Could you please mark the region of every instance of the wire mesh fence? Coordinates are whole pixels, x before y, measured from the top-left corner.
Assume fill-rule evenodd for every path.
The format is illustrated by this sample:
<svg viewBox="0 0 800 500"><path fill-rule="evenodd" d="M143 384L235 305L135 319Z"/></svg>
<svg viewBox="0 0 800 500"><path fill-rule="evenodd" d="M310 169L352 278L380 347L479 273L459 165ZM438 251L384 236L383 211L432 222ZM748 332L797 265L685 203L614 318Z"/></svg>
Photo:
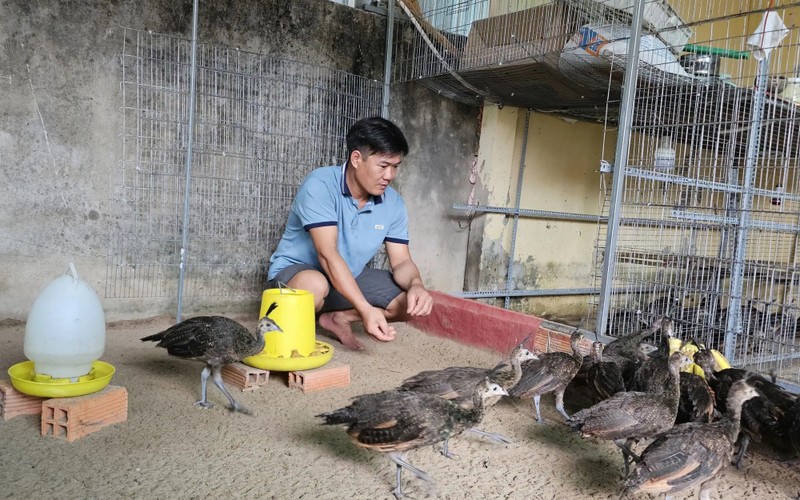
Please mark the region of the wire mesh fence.
<svg viewBox="0 0 800 500"><path fill-rule="evenodd" d="M676 318L683 338L693 337L723 351L734 364L777 373L784 378L800 382L800 348L797 330L798 314L800 202L798 139L800 132L800 31L791 20L800 14L800 1L644 0L638 65L629 69L627 52L636 0L528 0L447 2L432 0L404 3L411 5L397 21L394 81L417 80L462 102L508 104L602 122L605 135L630 134L631 142L620 200L611 199L612 166L601 177L601 215L608 216L614 202L621 216L614 255L604 255L608 227L600 222L596 247L594 286L600 286L605 259L615 259L608 332L621 336L666 313ZM617 131L625 70L637 71L631 128ZM765 63L755 59L753 49L768 48Z"/></svg>
<svg viewBox="0 0 800 500"><path fill-rule="evenodd" d="M676 318L683 338L693 337L724 352L733 363L766 372L773 370L782 378L800 382L800 348L797 330L797 254L800 223L797 171L798 102L786 84L798 76L798 29L784 30L763 24L766 13L785 19L798 4L794 2L735 2L670 0L671 8L681 17L680 27L693 34L674 61L678 64L669 79L654 79L648 74L638 76L631 131L631 145L620 207L623 221L617 234L617 249L615 258L614 286L629 292L614 296L608 328L613 335L623 335L663 314ZM771 44L768 58L759 63L752 55L753 44ZM639 57L655 59L644 45ZM613 201L606 196L606 212Z"/></svg>
<svg viewBox="0 0 800 500"><path fill-rule="evenodd" d="M342 163L346 154L345 137L347 130L360 117L380 114L383 84L350 73L209 44L198 44L195 135L189 208L189 226L184 293L188 297L257 297L266 284L267 260L281 236L291 202L305 175L315 167ZM122 54L121 109L123 155L119 169L118 200L121 216L109 250L105 296L112 298L176 297L180 270L190 84L190 40L138 30L125 29Z"/></svg>

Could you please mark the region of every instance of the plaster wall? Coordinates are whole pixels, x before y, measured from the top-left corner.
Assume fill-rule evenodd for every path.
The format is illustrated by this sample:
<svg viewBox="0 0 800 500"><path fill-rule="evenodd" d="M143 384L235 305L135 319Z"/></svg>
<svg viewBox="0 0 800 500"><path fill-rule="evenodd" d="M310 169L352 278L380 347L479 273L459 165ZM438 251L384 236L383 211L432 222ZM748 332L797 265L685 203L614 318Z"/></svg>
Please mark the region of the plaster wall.
<svg viewBox="0 0 800 500"><path fill-rule="evenodd" d="M127 0L30 2L26 0L0 1L0 151L3 194L0 198L0 318L25 319L36 296L47 283L66 271L68 261L73 261L82 277L98 292L109 320L175 313L176 298L108 299L103 296L110 239L117 233L123 213L114 201L121 150L120 88L123 27L190 38L192 1ZM394 89L390 115L407 133L412 150L396 183L410 208L412 250L430 287L443 290L461 289L467 236L443 213L454 201L463 200L469 190L463 181L473 157L477 110L452 103L417 85L407 84ZM346 71L382 81L385 44L385 18L323 0L240 0L201 2L199 42L222 45ZM258 311L258 299L234 302L222 296L191 301L184 314Z"/></svg>
<svg viewBox="0 0 800 500"><path fill-rule="evenodd" d="M602 157L613 162L616 134L612 131L605 134L601 125L565 119L548 114L532 112L529 123L520 204L521 209L540 210L598 215L601 208L599 162ZM519 217L510 286L516 289L580 288L593 286L593 258L598 229L605 231L605 227L592 223ZM518 177L524 132L525 109L485 107L479 161L484 168L481 175L483 204L508 207L515 206ZM480 239L480 243L471 242L467 273L480 291L505 289L513 229L513 216L487 214L480 217L483 227L479 234L473 226L473 239ZM553 296L513 299L511 307L515 310L559 320L581 319L588 312L587 296ZM472 252L480 252L479 258Z"/></svg>

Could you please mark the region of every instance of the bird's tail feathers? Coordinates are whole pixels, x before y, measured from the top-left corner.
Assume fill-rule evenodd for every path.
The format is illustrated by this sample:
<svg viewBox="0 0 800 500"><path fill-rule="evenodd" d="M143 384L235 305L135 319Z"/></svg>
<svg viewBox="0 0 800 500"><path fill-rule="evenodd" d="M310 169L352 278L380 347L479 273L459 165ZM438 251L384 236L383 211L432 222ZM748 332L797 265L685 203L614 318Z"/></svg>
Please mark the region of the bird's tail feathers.
<svg viewBox="0 0 800 500"><path fill-rule="evenodd" d="M160 332L140 339L142 341L151 341L153 342L160 341L164 338L163 337L164 332Z"/></svg>
<svg viewBox="0 0 800 500"><path fill-rule="evenodd" d="M355 417L349 409L350 408L342 408L331 412L323 413L315 416L323 419L322 425L328 425L349 424L354 422Z"/></svg>

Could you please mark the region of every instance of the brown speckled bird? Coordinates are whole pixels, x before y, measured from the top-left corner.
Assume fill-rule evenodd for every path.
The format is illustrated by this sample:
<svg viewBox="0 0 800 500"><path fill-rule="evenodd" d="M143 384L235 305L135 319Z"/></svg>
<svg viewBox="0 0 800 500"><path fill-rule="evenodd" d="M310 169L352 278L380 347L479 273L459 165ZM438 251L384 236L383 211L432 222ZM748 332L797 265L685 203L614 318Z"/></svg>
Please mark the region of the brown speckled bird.
<svg viewBox="0 0 800 500"><path fill-rule="evenodd" d="M533 398L536 412L536 419L539 424L543 422L540 411L540 401L541 395L553 392L556 397L556 408L568 421L571 417L565 412L563 398L566 387L577 373L582 364L583 356L579 349L579 342L584 336L576 331L570 337L572 353L556 352L541 354L538 359L526 361L522 365L522 376L518 383L508 391L509 395L518 398Z"/></svg>
<svg viewBox="0 0 800 500"><path fill-rule="evenodd" d="M592 361L586 369L586 378L587 384L594 397L596 403L608 398L619 392L625 391L624 381L622 371L617 363L610 361L604 361L603 354L604 343L595 341L592 345Z"/></svg>
<svg viewBox="0 0 800 500"><path fill-rule="evenodd" d="M711 422L714 414L715 406L715 394L704 378L696 374L682 371L680 374L680 399L676 421L678 424L690 422Z"/></svg>
<svg viewBox="0 0 800 500"><path fill-rule="evenodd" d="M720 470L730 464L739 431L742 405L748 400L758 395L755 389L744 381L738 381L731 386L727 401L727 409L724 419L711 423L691 422L678 425L660 436L642 452L640 459L625 482L627 492L644 492L652 494L668 494L701 486L700 499L709 499L708 484Z"/></svg>
<svg viewBox="0 0 800 500"><path fill-rule="evenodd" d="M251 332L234 320L220 316L201 316L187 319L159 333L142 338L141 340L158 342L157 347L165 348L170 355L187 359L195 359L207 363L201 373L201 399L194 403L204 408L210 408L214 405L207 400L207 380L210 374L214 383L226 397L230 403L229 410L249 414L249 410L234 399L223 383L221 372L223 365L240 361L244 358L255 355L262 351L265 345L264 333L281 330L268 316L278 304L272 304L263 318L260 318L256 332Z"/></svg>
<svg viewBox="0 0 800 500"><path fill-rule="evenodd" d="M670 376L666 388L649 392L621 392L589 408L579 411L573 415L570 424L574 430L579 431L583 437L593 437L612 440L619 446L623 454L626 476L628 471L629 458L637 458L630 448L635 439L655 436L668 430L674 425L680 395L679 390L679 370L691 362L689 358L680 352L676 352L669 357L668 364Z"/></svg>
<svg viewBox="0 0 800 500"><path fill-rule="evenodd" d="M472 409L464 409L453 402L432 394L409 391L392 390L359 396L349 406L316 416L324 420L323 425L347 424L347 434L357 446L385 453L396 465L396 486L393 492L396 498L402 498L401 479L402 468L406 468L421 480L430 481L430 477L423 471L413 466L406 460L404 453L422 446L439 443L480 423L484 414L484 401L489 397L507 395L506 390L485 378L478 385L474 392Z"/></svg>
<svg viewBox="0 0 800 500"><path fill-rule="evenodd" d="M487 377L493 382L508 390L519 382L522 375L521 365L524 361L538 359L536 355L523 346L527 339L515 346L509 357L510 371L504 363L493 369L461 366L435 370L424 371L404 380L399 389L434 394L454 402L465 409L471 409L473 402L473 394L477 383ZM497 403L502 397L498 396L487 399L484 403L484 407L489 407Z"/></svg>
<svg viewBox="0 0 800 500"><path fill-rule="evenodd" d="M737 468L741 467L742 461L746 454L751 440L755 440L782 458L791 459L798 458L800 450L793 449L788 423L787 414L791 416L791 410L797 401L797 397L758 373L736 368L728 368L716 372L717 365L709 349L701 349L694 355L694 360L704 371L709 384L715 393L717 408L722 412L726 411L727 396L733 384L740 380L744 380L759 391L759 395L745 403L742 409L741 423L740 444L736 457Z"/></svg>
<svg viewBox="0 0 800 500"><path fill-rule="evenodd" d="M671 337L674 331L674 323L672 319L663 316L656 319L650 327L639 332L621 337L607 344L604 350L604 354L608 356L615 355L620 355L630 359L635 359L637 350L639 344L654 336L659 331Z"/></svg>

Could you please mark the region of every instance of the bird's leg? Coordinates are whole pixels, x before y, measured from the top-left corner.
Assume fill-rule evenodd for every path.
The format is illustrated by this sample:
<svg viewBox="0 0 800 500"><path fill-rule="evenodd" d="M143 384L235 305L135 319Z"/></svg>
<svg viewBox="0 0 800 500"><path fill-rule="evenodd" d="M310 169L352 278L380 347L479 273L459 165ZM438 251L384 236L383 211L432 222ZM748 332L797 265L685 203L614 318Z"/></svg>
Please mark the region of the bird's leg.
<svg viewBox="0 0 800 500"><path fill-rule="evenodd" d="M395 464L396 468L396 485L394 491L393 489L393 494L397 500L401 500L404 496L402 492L401 485L401 480L402 466L399 464Z"/></svg>
<svg viewBox="0 0 800 500"><path fill-rule="evenodd" d="M711 489L708 481L707 481L703 483L702 482L699 495L699 499L702 500L711 500Z"/></svg>
<svg viewBox="0 0 800 500"><path fill-rule="evenodd" d="M634 452L634 446L638 443L638 439L634 438L628 438L624 443L631 461L640 462L642 458Z"/></svg>
<svg viewBox="0 0 800 500"><path fill-rule="evenodd" d="M446 444L450 442L450 438L444 438L444 440L442 443L442 449L441 453L448 458L456 458L456 457L455 453L450 453L450 451L447 446L448 445Z"/></svg>
<svg viewBox="0 0 800 500"><path fill-rule="evenodd" d="M542 424L543 422L540 411L540 400L541 396L539 394L535 394L533 399L534 399L535 410L536 412L536 417L537 423Z"/></svg>
<svg viewBox="0 0 800 500"><path fill-rule="evenodd" d="M449 438L445 438L443 442L443 444L442 449L440 453L444 456L448 458L455 458L455 455L449 452L448 447Z"/></svg>
<svg viewBox="0 0 800 500"><path fill-rule="evenodd" d="M206 409L214 407L212 403L208 402L207 397L207 380L211 372L211 367L207 364L203 369L201 373L201 399L194 404Z"/></svg>
<svg viewBox="0 0 800 500"><path fill-rule="evenodd" d="M630 464L634 461L639 461L642 459L634 453L633 453L629 446L630 439L625 441L619 440L614 440L615 444L621 449L623 455L624 465L624 477L628 476L630 472Z"/></svg>
<svg viewBox="0 0 800 500"><path fill-rule="evenodd" d="M568 422L572 420L569 414L567 414L564 408L564 394L566 387L556 392L556 408L565 418Z"/></svg>
<svg viewBox="0 0 800 500"><path fill-rule="evenodd" d="M397 472L396 474L397 484L393 492L394 496L398 499L403 498L400 479L401 475L401 467L407 469L415 475L419 479L429 482L431 481L430 477L423 471L413 466L405 460L402 454L398 453L388 453L389 458L397 465Z"/></svg>
<svg viewBox="0 0 800 500"><path fill-rule="evenodd" d="M250 410L237 402L235 400L224 385L221 374L221 366L213 366L212 374L212 378L215 384L226 397L229 401L230 405L228 409L235 412L236 411L249 415L251 414Z"/></svg>
<svg viewBox="0 0 800 500"><path fill-rule="evenodd" d="M487 438L493 442L498 443L505 443L509 444L513 442L504 436L500 434L496 433L492 433L480 430L475 428L468 429L468 431Z"/></svg>
<svg viewBox="0 0 800 500"><path fill-rule="evenodd" d="M742 461L744 457L749 446L750 437L745 431L740 434L740 442L739 449L736 455L734 463L737 469L741 468Z"/></svg>

